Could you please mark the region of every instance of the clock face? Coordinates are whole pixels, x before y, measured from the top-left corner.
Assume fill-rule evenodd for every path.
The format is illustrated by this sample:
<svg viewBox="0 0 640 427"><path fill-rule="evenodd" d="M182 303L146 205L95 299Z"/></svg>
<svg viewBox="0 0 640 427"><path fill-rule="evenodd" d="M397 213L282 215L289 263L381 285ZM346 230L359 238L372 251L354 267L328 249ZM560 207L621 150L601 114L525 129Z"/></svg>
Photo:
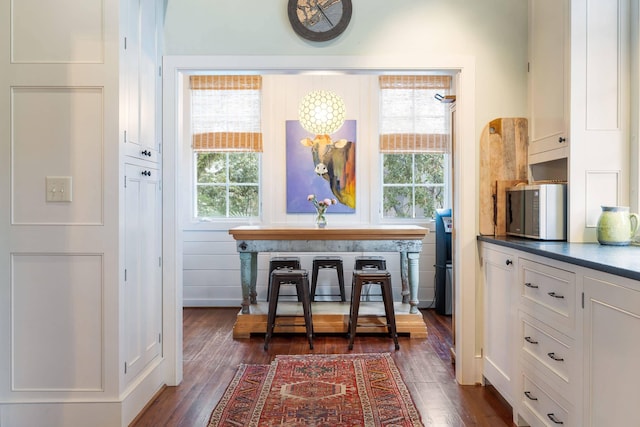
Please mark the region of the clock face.
<svg viewBox="0 0 640 427"><path fill-rule="evenodd" d="M347 27L351 18L352 10L352 5L351 0L289 0L288 5L288 16L293 29L299 35L307 40L316 41L325 41L333 39L342 33Z"/></svg>

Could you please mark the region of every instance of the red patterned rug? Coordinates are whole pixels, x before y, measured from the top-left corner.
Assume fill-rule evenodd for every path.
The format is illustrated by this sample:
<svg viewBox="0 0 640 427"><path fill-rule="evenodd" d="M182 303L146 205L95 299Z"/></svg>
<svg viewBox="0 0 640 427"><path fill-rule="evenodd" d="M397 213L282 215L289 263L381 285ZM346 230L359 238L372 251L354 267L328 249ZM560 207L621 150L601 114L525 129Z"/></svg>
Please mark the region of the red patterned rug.
<svg viewBox="0 0 640 427"><path fill-rule="evenodd" d="M397 427L423 426L418 412L392 358L389 353L371 354L317 355L280 355L269 365L240 365L234 378L211 415L209 426L317 426L350 426L371 427L376 426Z"/></svg>

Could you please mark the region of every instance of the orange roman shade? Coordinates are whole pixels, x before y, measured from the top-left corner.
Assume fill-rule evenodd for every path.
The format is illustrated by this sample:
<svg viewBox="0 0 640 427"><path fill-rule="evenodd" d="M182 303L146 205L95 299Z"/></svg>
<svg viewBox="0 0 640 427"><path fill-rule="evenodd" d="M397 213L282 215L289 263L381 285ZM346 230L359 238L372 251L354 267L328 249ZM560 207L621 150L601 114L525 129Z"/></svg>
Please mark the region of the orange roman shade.
<svg viewBox="0 0 640 427"><path fill-rule="evenodd" d="M243 152L263 152L261 126L260 95L262 80L260 75L195 75L190 77L190 84L192 103L192 147L194 151Z"/></svg>
<svg viewBox="0 0 640 427"><path fill-rule="evenodd" d="M380 123L380 153L449 153L451 145L445 106L434 98L436 94L445 95L449 94L451 87L451 75L384 75L379 77L380 96L381 100Z"/></svg>

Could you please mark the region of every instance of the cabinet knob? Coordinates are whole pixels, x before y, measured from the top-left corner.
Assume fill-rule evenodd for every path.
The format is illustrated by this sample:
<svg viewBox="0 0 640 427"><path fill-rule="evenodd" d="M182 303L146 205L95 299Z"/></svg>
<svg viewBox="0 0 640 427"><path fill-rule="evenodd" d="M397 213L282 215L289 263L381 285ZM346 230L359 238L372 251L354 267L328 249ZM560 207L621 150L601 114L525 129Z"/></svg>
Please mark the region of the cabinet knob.
<svg viewBox="0 0 640 427"><path fill-rule="evenodd" d="M509 259L508 258L505 262L506 265L512 265L513 263L513 261Z"/></svg>
<svg viewBox="0 0 640 427"><path fill-rule="evenodd" d="M566 138L564 137L559 137L558 142L561 143L565 142L566 140Z"/></svg>

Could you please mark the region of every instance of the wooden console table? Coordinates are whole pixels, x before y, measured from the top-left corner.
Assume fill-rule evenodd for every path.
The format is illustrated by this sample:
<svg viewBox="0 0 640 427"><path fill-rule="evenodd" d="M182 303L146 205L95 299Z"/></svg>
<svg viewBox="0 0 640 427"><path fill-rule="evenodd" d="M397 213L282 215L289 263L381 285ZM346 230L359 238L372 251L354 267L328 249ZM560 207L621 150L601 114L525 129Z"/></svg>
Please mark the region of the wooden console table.
<svg viewBox="0 0 640 427"><path fill-rule="evenodd" d="M402 305L396 304L398 332L409 332L414 337L426 337L426 327L418 310L419 256L422 249L422 241L428 232L427 228L416 226L382 225L378 226L357 226L324 228L273 226L244 226L232 228L228 231L236 241L241 263L242 308L238 321L234 327L234 337L247 337L252 332L264 332L266 327L266 309L258 305L256 288L257 272L257 257L259 252L398 252L400 256L402 291ZM348 313L348 302L346 310L338 304L333 305L337 308L333 313L326 313L326 305L323 310L314 309L314 327L317 332L341 332L343 320L336 320L335 316L344 317L343 311ZM256 314L260 319L248 319L240 320L240 316ZM404 313L408 316L407 331L402 328ZM334 304L322 302L313 304ZM323 320L329 323L323 325Z"/></svg>

